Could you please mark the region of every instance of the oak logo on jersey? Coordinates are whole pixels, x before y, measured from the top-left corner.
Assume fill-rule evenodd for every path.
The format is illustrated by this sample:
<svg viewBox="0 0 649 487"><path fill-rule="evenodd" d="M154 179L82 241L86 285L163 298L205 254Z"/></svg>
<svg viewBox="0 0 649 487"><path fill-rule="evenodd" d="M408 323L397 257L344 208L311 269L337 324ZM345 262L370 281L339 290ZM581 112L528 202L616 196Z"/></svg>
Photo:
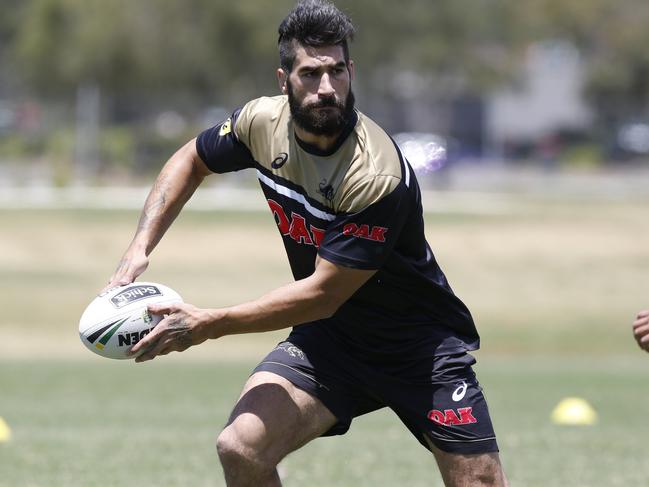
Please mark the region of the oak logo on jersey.
<svg viewBox="0 0 649 487"><path fill-rule="evenodd" d="M446 426L450 426L472 424L478 422L472 413L472 407L457 408L457 412L452 409L446 409L443 411L435 409L429 411L427 418L438 424Z"/></svg>
<svg viewBox="0 0 649 487"><path fill-rule="evenodd" d="M350 235L356 237L378 242L385 242L386 240L385 235L389 228L378 226L374 226L370 228L370 226L366 224L361 224L359 225L352 223L344 225L342 235Z"/></svg>
<svg viewBox="0 0 649 487"><path fill-rule="evenodd" d="M313 245L318 248L324 236L325 231L312 225L307 226L306 219L297 213L291 212L290 218L286 213L281 205L272 199L268 199L269 206L275 218L279 229L282 235L290 237L299 244Z"/></svg>

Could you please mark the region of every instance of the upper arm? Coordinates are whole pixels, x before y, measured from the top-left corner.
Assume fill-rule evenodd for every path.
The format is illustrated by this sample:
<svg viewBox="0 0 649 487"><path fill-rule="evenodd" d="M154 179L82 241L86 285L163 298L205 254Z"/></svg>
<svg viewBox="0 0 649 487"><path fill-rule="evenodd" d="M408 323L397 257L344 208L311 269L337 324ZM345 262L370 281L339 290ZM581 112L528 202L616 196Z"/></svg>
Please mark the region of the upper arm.
<svg viewBox="0 0 649 487"><path fill-rule="evenodd" d="M235 111L228 119L200 133L195 140L194 149L197 156L212 173L224 173L254 167L255 162L248 147L239 136L240 130L235 130L239 124L246 125L246 106L244 109Z"/></svg>
<svg viewBox="0 0 649 487"><path fill-rule="evenodd" d="M212 172L201 158L198 153L196 145L197 138L194 138L187 143L183 149L186 151L186 155L187 159L191 162L192 173L198 178L202 179L211 174Z"/></svg>
<svg viewBox="0 0 649 487"><path fill-rule="evenodd" d="M195 189L200 185L204 178L212 173L199 156L196 150L196 139L192 139L174 153L162 170L156 182L159 187L161 185L167 188L175 187L188 197L192 194Z"/></svg>

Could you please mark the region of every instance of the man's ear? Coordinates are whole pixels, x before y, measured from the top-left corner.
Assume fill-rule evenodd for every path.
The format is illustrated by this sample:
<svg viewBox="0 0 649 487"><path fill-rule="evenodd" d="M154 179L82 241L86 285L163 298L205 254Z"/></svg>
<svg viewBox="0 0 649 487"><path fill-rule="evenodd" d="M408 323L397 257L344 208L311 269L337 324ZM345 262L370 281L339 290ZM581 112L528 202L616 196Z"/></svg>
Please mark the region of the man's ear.
<svg viewBox="0 0 649 487"><path fill-rule="evenodd" d="M287 94L287 82L288 76L282 68L278 68L277 71L277 77L280 90L283 94Z"/></svg>
<svg viewBox="0 0 649 487"><path fill-rule="evenodd" d="M355 72L354 61L350 59L348 62L348 69L350 77L350 81L351 79L353 81L355 77Z"/></svg>

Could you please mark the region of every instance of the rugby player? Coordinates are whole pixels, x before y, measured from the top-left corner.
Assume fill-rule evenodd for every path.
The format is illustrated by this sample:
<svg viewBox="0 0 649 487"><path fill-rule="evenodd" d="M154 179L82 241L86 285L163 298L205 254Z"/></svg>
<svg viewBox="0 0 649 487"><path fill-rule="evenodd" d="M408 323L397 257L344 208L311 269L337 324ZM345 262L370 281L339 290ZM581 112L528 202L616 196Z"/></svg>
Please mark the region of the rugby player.
<svg viewBox="0 0 649 487"><path fill-rule="evenodd" d="M633 323L633 333L636 340L641 349L649 352L649 309L645 309L647 310L642 310L638 313L634 322Z"/></svg>
<svg viewBox="0 0 649 487"><path fill-rule="evenodd" d="M259 332L292 327L288 337L263 359L249 378L216 445L228 486L281 486L276 466L286 455L318 437L344 434L355 417L388 406L422 445L433 453L446 486L506 485L496 440L483 392L472 369L475 359L468 353L479 348L479 337L468 309L454 293L426 241L420 190L414 172L390 137L367 116L355 109L352 83L355 68L347 46L355 31L348 17L330 3L320 0L300 1L279 26L280 67L277 75L282 96L256 98L181 148L163 167L146 201L136 233L108 286L131 283L148 267L149 255L194 191L209 174L251 169L255 172L284 243L295 281L250 302L221 309L200 309L189 304L150 306L151 312L168 316L131 350L138 363L226 335Z"/></svg>

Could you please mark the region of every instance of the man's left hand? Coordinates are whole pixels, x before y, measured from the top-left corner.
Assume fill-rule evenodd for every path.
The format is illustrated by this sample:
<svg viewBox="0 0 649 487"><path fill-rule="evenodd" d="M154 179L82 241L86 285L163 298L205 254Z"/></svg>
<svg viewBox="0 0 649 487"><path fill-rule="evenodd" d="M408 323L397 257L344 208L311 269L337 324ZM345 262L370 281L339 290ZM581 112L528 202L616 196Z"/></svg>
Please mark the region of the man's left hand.
<svg viewBox="0 0 649 487"><path fill-rule="evenodd" d="M151 360L159 355L165 355L173 351L181 352L194 345L200 344L206 340L208 336L204 333L207 312L188 303L170 303L172 304L148 305L148 312L155 315L165 315L163 319L157 324L153 330L140 341L130 350L129 354L136 357L135 362L141 362Z"/></svg>

